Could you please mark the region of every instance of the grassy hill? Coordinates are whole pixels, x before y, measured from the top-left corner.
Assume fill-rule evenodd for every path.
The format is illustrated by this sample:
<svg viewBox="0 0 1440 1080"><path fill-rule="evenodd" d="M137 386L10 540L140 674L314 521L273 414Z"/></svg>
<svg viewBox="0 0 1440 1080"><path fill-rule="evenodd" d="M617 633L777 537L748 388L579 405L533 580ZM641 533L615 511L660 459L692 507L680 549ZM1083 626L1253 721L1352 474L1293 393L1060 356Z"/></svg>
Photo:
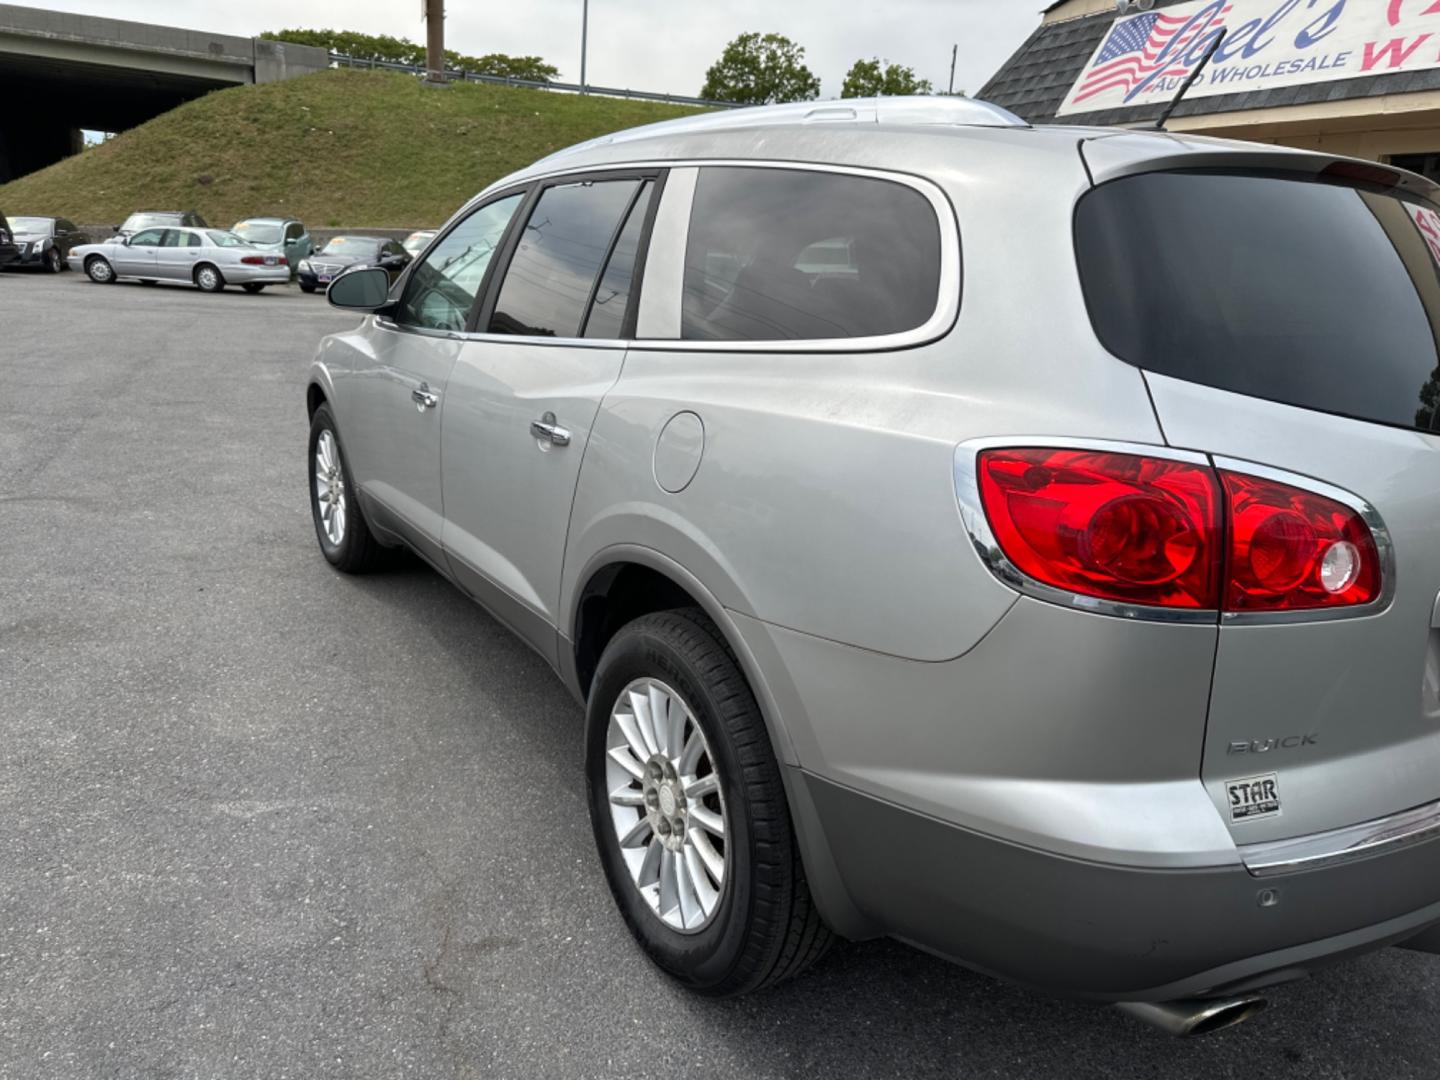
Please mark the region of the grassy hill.
<svg viewBox="0 0 1440 1080"><path fill-rule="evenodd" d="M49 168L0 186L0 208L9 215L63 215L83 224L118 223L136 209L196 209L213 223L227 227L245 216L268 214L294 215L314 227L418 227L438 224L487 183L556 149L612 131L696 112L686 107L475 84L431 90L405 74L334 70L290 81L217 91Z"/></svg>

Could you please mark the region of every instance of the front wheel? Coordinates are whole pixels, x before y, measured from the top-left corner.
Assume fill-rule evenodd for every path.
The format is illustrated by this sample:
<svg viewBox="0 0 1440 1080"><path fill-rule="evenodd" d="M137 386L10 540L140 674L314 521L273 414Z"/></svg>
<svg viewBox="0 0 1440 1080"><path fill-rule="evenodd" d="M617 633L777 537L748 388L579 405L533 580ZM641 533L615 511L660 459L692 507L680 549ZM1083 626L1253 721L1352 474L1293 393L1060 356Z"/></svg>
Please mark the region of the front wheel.
<svg viewBox="0 0 1440 1080"><path fill-rule="evenodd" d="M210 293L216 293L222 291L225 287L225 280L218 269L208 264L204 264L197 268L194 275L194 281L197 287L202 291Z"/></svg>
<svg viewBox="0 0 1440 1080"><path fill-rule="evenodd" d="M50 274L60 274L65 268L65 262L58 249L52 247L46 253L44 259L44 267Z"/></svg>
<svg viewBox="0 0 1440 1080"><path fill-rule="evenodd" d="M340 443L334 419L328 404L322 404L314 413L309 440L310 480L312 515L318 541L325 558L340 571L353 574L365 573L379 567L383 560L383 550L370 531L355 497L346 458Z"/></svg>
<svg viewBox="0 0 1440 1080"><path fill-rule="evenodd" d="M317 290L316 285L303 284L299 285L302 292L308 294L314 294Z"/></svg>
<svg viewBox="0 0 1440 1080"><path fill-rule="evenodd" d="M253 295L261 293L267 287L263 284L257 283L249 283L242 285L243 292Z"/></svg>
<svg viewBox="0 0 1440 1080"><path fill-rule="evenodd" d="M764 988L799 973L823 955L832 938L813 905L799 855L778 765L756 701L723 637L701 611L688 609L647 615L622 628L604 651L589 695L586 736L587 788L593 832L610 889L632 934L656 965L696 992L723 997Z"/></svg>
<svg viewBox="0 0 1440 1080"><path fill-rule="evenodd" d="M116 276L112 266L104 257L94 256L85 261L85 271L93 282L103 284L114 283Z"/></svg>

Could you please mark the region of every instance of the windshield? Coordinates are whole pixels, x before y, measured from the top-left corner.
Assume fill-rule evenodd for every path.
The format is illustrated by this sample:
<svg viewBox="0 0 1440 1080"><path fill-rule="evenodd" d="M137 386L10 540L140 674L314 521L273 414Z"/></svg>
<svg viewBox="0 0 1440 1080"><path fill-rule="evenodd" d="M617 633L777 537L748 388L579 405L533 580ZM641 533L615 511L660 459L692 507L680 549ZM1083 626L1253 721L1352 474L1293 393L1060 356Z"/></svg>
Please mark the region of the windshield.
<svg viewBox="0 0 1440 1080"><path fill-rule="evenodd" d="M1319 178L1280 174L1193 171L1144 174L1104 184L1083 198L1076 209L1075 232L1079 268L1092 322L1101 341L1114 354L1139 367L1191 382L1281 403L1401 427L1440 431L1440 362L1436 353L1440 324L1440 206Z"/></svg>
<svg viewBox="0 0 1440 1080"><path fill-rule="evenodd" d="M12 231L17 234L33 234L50 235L53 219L40 217L18 217L10 219Z"/></svg>
<svg viewBox="0 0 1440 1080"><path fill-rule="evenodd" d="M428 244L435 235L435 232L417 232L410 235L403 243L404 248L412 255L418 255Z"/></svg>
<svg viewBox="0 0 1440 1080"><path fill-rule="evenodd" d="M338 255L362 257L375 255L380 245L376 240L367 238L349 237L335 237L328 242L319 254L326 255Z"/></svg>
<svg viewBox="0 0 1440 1080"><path fill-rule="evenodd" d="M265 223L242 222L236 225L231 232L254 244L279 244L283 237L283 226L275 224Z"/></svg>
<svg viewBox="0 0 1440 1080"><path fill-rule="evenodd" d="M212 230L205 233L214 245L222 248L245 247L253 246L236 234Z"/></svg>
<svg viewBox="0 0 1440 1080"><path fill-rule="evenodd" d="M179 223L179 215L172 213L137 213L131 215L122 226L121 231L129 232L159 226L174 225Z"/></svg>

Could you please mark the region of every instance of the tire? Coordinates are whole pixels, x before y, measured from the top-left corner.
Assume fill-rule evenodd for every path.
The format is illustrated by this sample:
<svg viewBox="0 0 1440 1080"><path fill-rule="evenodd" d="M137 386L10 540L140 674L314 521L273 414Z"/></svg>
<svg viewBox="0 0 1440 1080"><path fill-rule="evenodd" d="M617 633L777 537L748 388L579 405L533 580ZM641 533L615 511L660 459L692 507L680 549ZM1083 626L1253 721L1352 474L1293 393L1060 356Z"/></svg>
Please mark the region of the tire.
<svg viewBox="0 0 1440 1080"><path fill-rule="evenodd" d="M266 285L259 283L248 283L241 286L243 291L252 295L260 294L265 289Z"/></svg>
<svg viewBox="0 0 1440 1080"><path fill-rule="evenodd" d="M385 551L371 533L349 483L350 471L329 405L322 404L316 411L312 420L308 446L310 505L318 542L325 557L336 569L349 574L362 574L380 568L384 562ZM337 490L332 486L337 479L339 483L339 528L334 528L336 515L327 513L323 507L336 505L321 496ZM325 466L318 456L322 442L328 436L328 450ZM320 490L322 472L328 473L329 481L326 494Z"/></svg>
<svg viewBox="0 0 1440 1080"><path fill-rule="evenodd" d="M116 276L111 264L103 256L92 256L86 260L84 267L87 275L93 282L101 284L113 284L116 280Z"/></svg>
<svg viewBox="0 0 1440 1080"><path fill-rule="evenodd" d="M195 285L203 292L216 293L223 291L226 283L220 271L214 265L203 263L196 267L193 276Z"/></svg>
<svg viewBox="0 0 1440 1080"><path fill-rule="evenodd" d="M313 285L301 284L300 288L303 293L309 294L313 294L317 291L317 287Z"/></svg>
<svg viewBox="0 0 1440 1080"><path fill-rule="evenodd" d="M587 797L596 844L610 890L631 933L655 965L692 990L708 996L730 996L765 988L802 972L822 956L833 938L814 907L803 870L778 764L753 694L718 629L696 608L649 614L621 628L602 654L590 692L586 728ZM667 717L674 719L680 701L684 735L655 736L659 750L642 760L623 719L628 708L632 732L653 703L657 685ZM661 877L674 866L668 912L665 892L647 879ZM694 747L696 728L701 738L697 757L672 753L676 743ZM718 853L723 874L704 869ZM682 849L667 859L665 845L678 843ZM631 692L639 694L640 705L630 706ZM704 809L711 824L697 825ZM622 849L622 829L632 841ZM624 766L610 750L630 760ZM641 748L650 747L641 729ZM718 819L724 838L712 828Z"/></svg>
<svg viewBox="0 0 1440 1080"><path fill-rule="evenodd" d="M65 261L57 248L51 247L45 254L43 262L44 269L51 274L60 274L65 268Z"/></svg>

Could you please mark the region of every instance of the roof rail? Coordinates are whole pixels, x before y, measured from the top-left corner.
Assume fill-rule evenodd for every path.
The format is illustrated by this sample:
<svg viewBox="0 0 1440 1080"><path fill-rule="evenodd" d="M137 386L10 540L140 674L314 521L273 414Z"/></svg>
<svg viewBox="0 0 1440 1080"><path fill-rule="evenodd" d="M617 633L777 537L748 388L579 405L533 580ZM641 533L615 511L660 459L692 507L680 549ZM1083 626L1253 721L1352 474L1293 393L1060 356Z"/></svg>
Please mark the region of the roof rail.
<svg viewBox="0 0 1440 1080"><path fill-rule="evenodd" d="M823 102L812 101L750 107L686 117L640 126L590 140L556 152L544 161L603 146L662 136L747 129L756 127L826 123L877 124L906 126L947 125L986 127L1029 127L1025 120L998 106L973 98L942 96L906 96L838 100Z"/></svg>

